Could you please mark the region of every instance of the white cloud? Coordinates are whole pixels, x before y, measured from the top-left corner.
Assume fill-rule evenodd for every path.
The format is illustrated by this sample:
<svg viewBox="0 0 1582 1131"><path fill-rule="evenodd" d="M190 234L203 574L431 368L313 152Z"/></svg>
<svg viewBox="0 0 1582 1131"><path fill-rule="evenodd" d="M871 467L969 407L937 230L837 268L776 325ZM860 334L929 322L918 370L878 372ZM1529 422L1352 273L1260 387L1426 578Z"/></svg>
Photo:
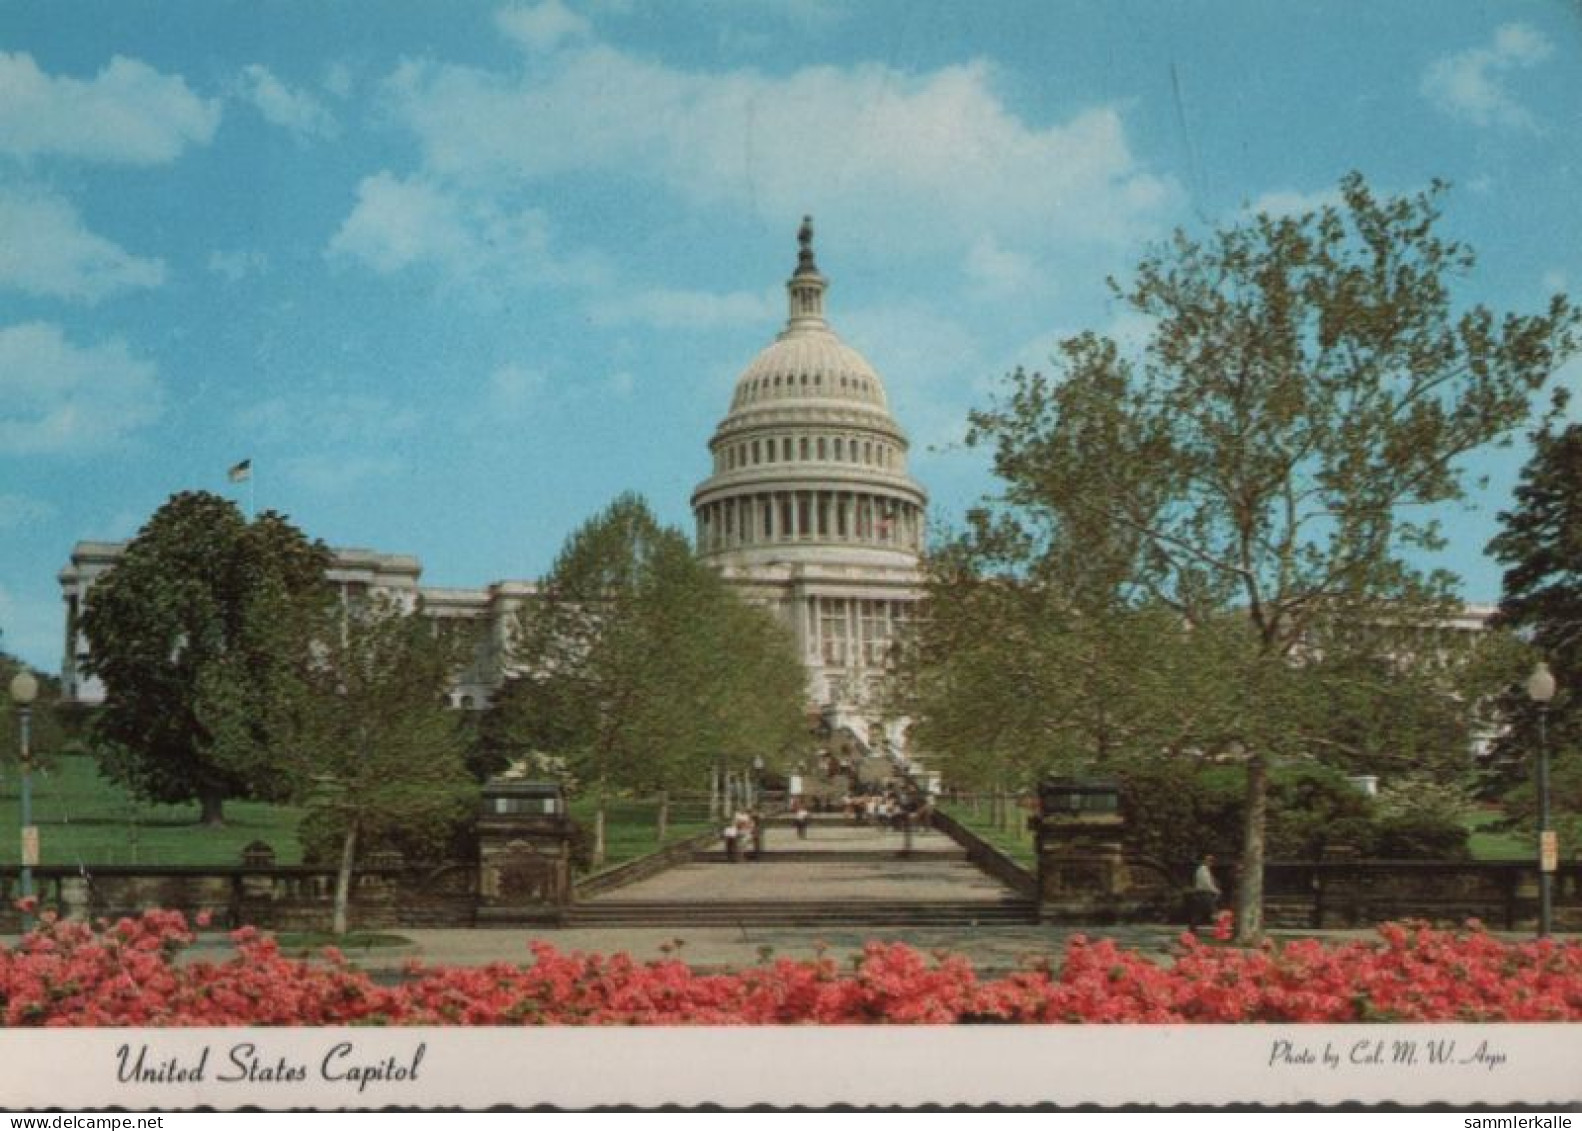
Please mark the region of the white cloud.
<svg viewBox="0 0 1582 1131"><path fill-rule="evenodd" d="M1040 271L1032 256L1004 247L990 235L978 239L968 251L965 265L966 275L992 298L1024 294L1033 289L1046 286L1050 283L1047 274Z"/></svg>
<svg viewBox="0 0 1582 1131"><path fill-rule="evenodd" d="M305 90L288 87L262 65L252 64L244 68L241 77L241 96L254 105L268 122L286 129L301 139L331 139L339 134L339 124L326 107Z"/></svg>
<svg viewBox="0 0 1582 1131"><path fill-rule="evenodd" d="M160 417L163 395L153 364L132 358L124 342L118 339L81 348L66 340L60 326L35 322L0 328L0 455L84 454L112 447Z"/></svg>
<svg viewBox="0 0 1582 1131"><path fill-rule="evenodd" d="M1345 203L1339 189L1330 188L1311 192L1284 190L1265 193L1246 205L1245 211L1254 214L1266 214L1275 218L1296 217L1309 212L1318 212L1327 207L1340 208Z"/></svg>
<svg viewBox="0 0 1582 1131"><path fill-rule="evenodd" d="M809 67L787 75L686 71L593 44L560 50L515 75L423 62L406 62L385 84L397 115L413 129L422 144L425 177L498 191L575 172L601 172L657 183L697 208L731 207L779 222L812 210L832 230L852 232L904 254L967 250L987 235L1007 246L1018 240L1110 243L1151 231L1177 194L1171 182L1142 170L1130 151L1120 113L1108 106L1094 106L1050 126L1025 122L998 98L991 67L979 61L915 76L881 65Z"/></svg>
<svg viewBox="0 0 1582 1131"><path fill-rule="evenodd" d="M0 151L24 158L54 155L100 161L141 165L168 163L178 157L187 146L209 143L222 116L218 102L197 97L181 77L162 75L141 61L117 56L92 80L47 76L27 53L0 53Z"/></svg>
<svg viewBox="0 0 1582 1131"><path fill-rule="evenodd" d="M222 251L218 250L210 253L207 263L208 269L233 283L249 276L263 274L270 268L270 258L267 253L259 250Z"/></svg>
<svg viewBox="0 0 1582 1131"><path fill-rule="evenodd" d="M518 417L537 404L549 385L544 372L512 363L496 368L489 376L485 398L493 416L511 418Z"/></svg>
<svg viewBox="0 0 1582 1131"><path fill-rule="evenodd" d="M341 60L328 65L325 73L324 86L329 93L337 98L346 99L352 94L355 86L355 77L351 66Z"/></svg>
<svg viewBox="0 0 1582 1131"><path fill-rule="evenodd" d="M506 34L532 51L547 51L567 41L586 38L591 32L591 26L586 18L568 8L559 0L546 0L534 7L515 7L502 10L496 16L497 25Z"/></svg>
<svg viewBox="0 0 1582 1131"><path fill-rule="evenodd" d="M0 494L0 531L24 528L54 516L57 512L57 507L45 501L18 494Z"/></svg>
<svg viewBox="0 0 1582 1131"><path fill-rule="evenodd" d="M1555 268L1544 272L1542 279L1542 284L1545 290L1551 293L1562 292L1567 290L1569 278L1566 270Z"/></svg>
<svg viewBox="0 0 1582 1131"><path fill-rule="evenodd" d="M733 326L763 325L783 314L783 302L770 293L753 293L741 291L726 293L658 288L598 302L591 307L590 314L595 323L614 325L637 324L663 330L687 330L710 331Z"/></svg>
<svg viewBox="0 0 1582 1131"><path fill-rule="evenodd" d="M10 287L35 295L92 302L126 289L157 287L165 281L165 266L161 260L135 257L114 243L87 230L69 202L34 190L0 188L0 287Z"/></svg>
<svg viewBox="0 0 1582 1131"><path fill-rule="evenodd" d="M387 171L365 178L358 187L356 206L331 241L328 251L331 258L358 262L386 276L411 268L432 268L450 283L474 284L503 279L519 283L590 285L603 281L605 270L596 257L559 258L551 251L545 215L536 208L507 208L487 197L421 177L402 179Z"/></svg>
<svg viewBox="0 0 1582 1131"><path fill-rule="evenodd" d="M1421 93L1447 114L1483 127L1493 126L1534 131L1539 127L1531 113L1517 101L1504 84L1510 72L1531 68L1551 57L1553 46L1540 32L1524 24L1508 24L1498 29L1490 46L1474 48L1438 59L1427 68L1420 85Z"/></svg>

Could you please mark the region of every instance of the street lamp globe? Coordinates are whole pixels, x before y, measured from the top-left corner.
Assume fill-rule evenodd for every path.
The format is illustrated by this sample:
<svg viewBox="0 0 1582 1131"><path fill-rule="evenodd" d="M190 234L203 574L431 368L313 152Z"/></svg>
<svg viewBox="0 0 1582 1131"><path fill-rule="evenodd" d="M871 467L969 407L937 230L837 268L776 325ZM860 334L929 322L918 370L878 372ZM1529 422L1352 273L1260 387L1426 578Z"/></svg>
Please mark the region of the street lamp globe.
<svg viewBox="0 0 1582 1131"><path fill-rule="evenodd" d="M1556 692L1556 680L1547 663L1539 661L1526 682L1526 693L1531 701L1545 705L1552 700Z"/></svg>
<svg viewBox="0 0 1582 1131"><path fill-rule="evenodd" d="M9 685L9 693L12 700L16 705L23 707L29 706L36 700L38 689L38 681L31 671L23 669L12 678Z"/></svg>

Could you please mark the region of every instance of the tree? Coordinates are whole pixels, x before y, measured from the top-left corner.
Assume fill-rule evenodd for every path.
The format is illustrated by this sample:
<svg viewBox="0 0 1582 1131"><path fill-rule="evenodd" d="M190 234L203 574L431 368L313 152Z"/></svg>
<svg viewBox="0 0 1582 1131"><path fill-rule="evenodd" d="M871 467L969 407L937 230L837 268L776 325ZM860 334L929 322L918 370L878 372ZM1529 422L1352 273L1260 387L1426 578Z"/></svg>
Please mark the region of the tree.
<svg viewBox="0 0 1582 1131"><path fill-rule="evenodd" d="M512 660L520 675L498 698L499 720L489 727L495 749L508 745L557 757L577 783L595 796L594 862L603 859L605 801L614 790L668 790L699 782L718 758L778 754L801 734L804 677L787 632L764 611L747 606L692 551L684 535L660 525L640 498L626 494L572 535L540 587L539 599L522 610Z"/></svg>
<svg viewBox="0 0 1582 1131"><path fill-rule="evenodd" d="M474 806L478 791L464 764L465 744L457 713L446 705L446 694L461 657L420 610L405 611L388 599L372 597L341 608L304 609L298 604L256 603L246 629L248 650L239 649L206 668L200 683L198 716L209 732L217 759L308 810L307 819L325 825L340 842L332 928L337 936L346 932L351 885L360 848L398 834L406 838L443 834ZM263 696L242 689L257 670L245 670L251 653L272 657Z"/></svg>
<svg viewBox="0 0 1582 1131"><path fill-rule="evenodd" d="M1491 543L1488 550L1505 568L1498 622L1529 635L1534 649L1551 667L1561 694L1545 709L1547 736L1553 758L1553 798L1562 820L1572 844L1582 829L1582 699L1575 692L1582 677L1582 425L1573 424L1557 430L1547 426L1534 436L1534 450L1517 486L1515 509L1499 514L1503 530ZM1496 744L1496 754L1512 761L1526 762L1538 747L1538 707L1529 700L1522 686L1513 686L1500 700L1507 727ZM1528 801L1525 788L1515 800Z"/></svg>
<svg viewBox="0 0 1582 1131"><path fill-rule="evenodd" d="M204 824L221 823L224 800L247 792L247 776L214 760L210 731L196 712L197 687L209 666L221 660L240 682L235 694L265 694L261 674L275 667L243 633L252 607L266 593L272 601L317 603L328 597L324 577L331 557L323 544L309 540L282 516L268 511L249 523L232 502L205 492L177 493L160 508L127 547L115 566L94 586L81 624L91 650L86 670L103 681L107 697L93 727L103 773L146 800L169 803L199 800Z"/></svg>
<svg viewBox="0 0 1582 1131"><path fill-rule="evenodd" d="M1005 401L972 416L971 442L993 448L995 469L1007 486L999 506L1022 537L1080 558L1079 532L1104 532L1101 575L1118 602L1170 609L1193 638L1215 640L1215 655L1195 693L1211 697L1195 731L1205 753L1246 752L1247 786L1237 921L1244 940L1261 934L1262 876L1270 762L1312 754L1313 683L1348 655L1394 656L1449 607L1454 579L1413 568L1412 554L1444 545L1430 508L1463 498L1461 459L1484 445L1501 441L1528 417L1530 398L1576 347L1577 312L1559 295L1541 315L1502 315L1453 299L1451 287L1474 266L1471 251L1436 234L1443 185L1411 197L1377 199L1358 174L1340 182L1341 204L1293 217L1258 216L1197 239L1183 233L1144 257L1129 285L1113 285L1117 298L1151 327L1146 346L1133 358L1114 341L1090 331L1061 344L1056 377L1017 372Z"/></svg>

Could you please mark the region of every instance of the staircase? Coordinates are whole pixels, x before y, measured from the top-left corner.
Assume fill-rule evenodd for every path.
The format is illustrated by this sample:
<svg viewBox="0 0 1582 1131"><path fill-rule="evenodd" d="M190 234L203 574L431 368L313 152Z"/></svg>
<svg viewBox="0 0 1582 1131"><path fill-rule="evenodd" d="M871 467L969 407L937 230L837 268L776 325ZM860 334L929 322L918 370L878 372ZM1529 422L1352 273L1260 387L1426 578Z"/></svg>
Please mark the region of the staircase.
<svg viewBox="0 0 1582 1131"><path fill-rule="evenodd" d="M1038 922L1038 908L1033 901L1008 896L1000 900L860 901L809 900L789 901L747 900L722 901L632 900L604 899L568 908L562 923L567 927L650 927L663 928L718 927L796 928L905 926L912 927L971 927Z"/></svg>

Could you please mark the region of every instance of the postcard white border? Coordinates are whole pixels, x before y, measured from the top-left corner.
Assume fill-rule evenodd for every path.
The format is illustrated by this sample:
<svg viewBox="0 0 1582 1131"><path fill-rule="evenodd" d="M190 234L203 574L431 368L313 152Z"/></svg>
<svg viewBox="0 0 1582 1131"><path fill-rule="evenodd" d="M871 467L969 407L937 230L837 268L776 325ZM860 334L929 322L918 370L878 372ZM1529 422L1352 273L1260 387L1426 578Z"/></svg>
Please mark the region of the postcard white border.
<svg viewBox="0 0 1582 1131"><path fill-rule="evenodd" d="M10 1109L158 1109L462 1107L550 1105L574 1109L605 1105L899 1105L950 1104L1171 1105L1339 1103L1546 1105L1582 1103L1582 1026L1559 1024L1421 1025L1061 1026L441 1029L437 1028L0 1030L0 1103ZM202 1079L139 1083L118 1081L118 1068L146 1046L145 1069L169 1064L173 1076L202 1064ZM230 1051L247 1045L258 1067L253 1080L221 1078L242 1074ZM359 1081L352 1067L385 1068L389 1078ZM283 1063L291 1079L269 1079Z"/></svg>

